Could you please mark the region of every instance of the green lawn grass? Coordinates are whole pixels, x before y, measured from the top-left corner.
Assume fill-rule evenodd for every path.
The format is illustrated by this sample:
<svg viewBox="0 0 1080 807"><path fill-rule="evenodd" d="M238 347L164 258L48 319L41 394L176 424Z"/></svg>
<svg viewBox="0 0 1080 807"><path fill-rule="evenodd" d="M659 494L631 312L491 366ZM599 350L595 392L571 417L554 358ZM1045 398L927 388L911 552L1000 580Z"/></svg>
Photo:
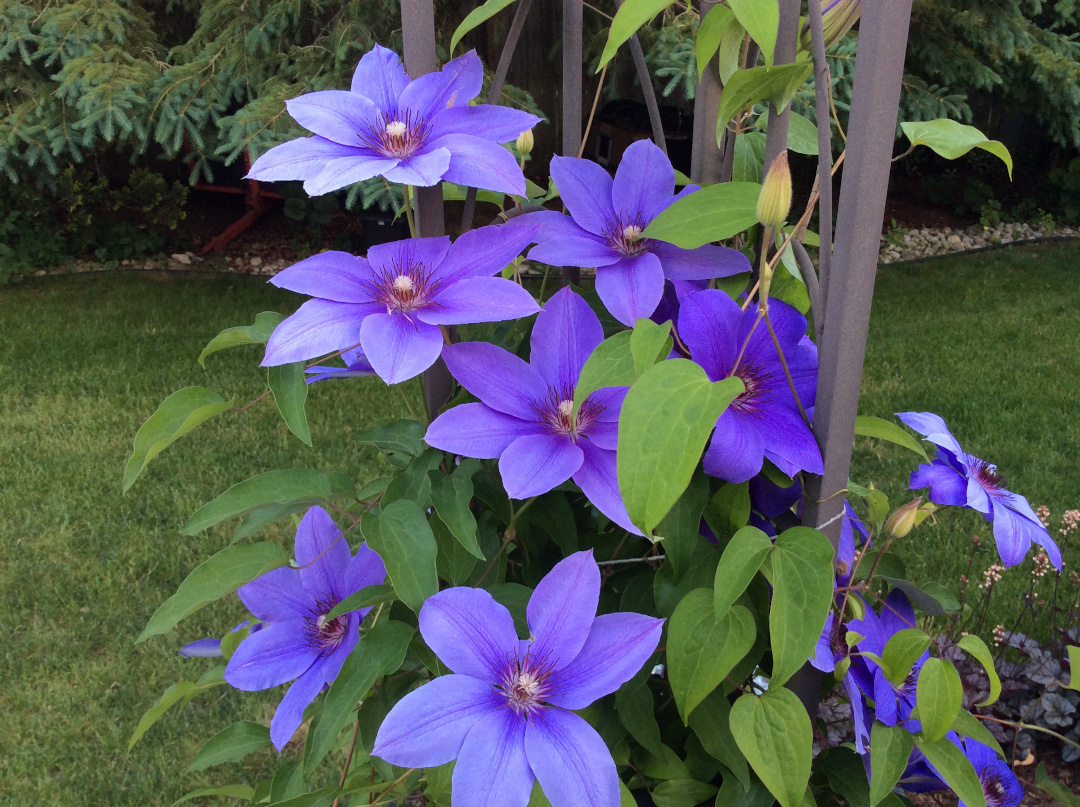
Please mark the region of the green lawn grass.
<svg viewBox="0 0 1080 807"><path fill-rule="evenodd" d="M107 274L35 280L0 291L0 515L0 716L0 805L165 805L198 786L256 779L271 753L254 754L244 766L224 765L201 774L182 773L203 741L236 719L267 719L280 693L242 694L224 688L162 719L129 754L125 745L140 715L171 682L200 675L208 662L177 658L174 648L195 638L219 633L243 617L235 599L206 609L166 636L132 644L151 613L198 562L228 543L229 529L217 528L194 538L180 537L179 528L195 509L237 481L271 468L309 467L374 476L379 459L354 439L362 428L401 416L403 399L376 380L319 383L307 401L315 449L294 439L268 402L242 415L221 417L199 428L153 461L128 495L120 492L121 475L137 427L171 391L194 383L250 401L264 390L257 348L237 348L209 357L205 372L194 361L203 345L222 328L251 322L260 310L290 312L300 300L254 278L240 276ZM1080 505L1080 419L1075 415L1080 374L1080 249L1074 244L1014 249L884 268L879 275L861 412L883 416L906 409L934 411L944 416L968 451L998 463L1013 488L1056 512ZM946 514L898 544L912 574L954 586L964 567L972 532L991 537L977 517ZM892 445L859 439L852 478L882 487L899 503L914 456ZM1022 572L1005 576L990 623L1015 612L1016 592L1027 584ZM268 536L291 546L290 530L282 526Z"/></svg>

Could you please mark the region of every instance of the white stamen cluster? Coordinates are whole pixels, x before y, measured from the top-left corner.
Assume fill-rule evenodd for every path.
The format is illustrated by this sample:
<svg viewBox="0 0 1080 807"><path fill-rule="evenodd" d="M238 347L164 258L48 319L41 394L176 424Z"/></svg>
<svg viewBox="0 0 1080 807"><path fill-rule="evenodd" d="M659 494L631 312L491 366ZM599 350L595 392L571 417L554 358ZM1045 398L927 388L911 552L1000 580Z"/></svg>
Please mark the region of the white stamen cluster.
<svg viewBox="0 0 1080 807"><path fill-rule="evenodd" d="M401 138L407 133L407 126L405 122L396 120L387 123L385 127L385 133L392 138Z"/></svg>
<svg viewBox="0 0 1080 807"><path fill-rule="evenodd" d="M392 282L394 290L400 293L405 293L412 292L416 286L414 282L408 275L402 274L395 277Z"/></svg>

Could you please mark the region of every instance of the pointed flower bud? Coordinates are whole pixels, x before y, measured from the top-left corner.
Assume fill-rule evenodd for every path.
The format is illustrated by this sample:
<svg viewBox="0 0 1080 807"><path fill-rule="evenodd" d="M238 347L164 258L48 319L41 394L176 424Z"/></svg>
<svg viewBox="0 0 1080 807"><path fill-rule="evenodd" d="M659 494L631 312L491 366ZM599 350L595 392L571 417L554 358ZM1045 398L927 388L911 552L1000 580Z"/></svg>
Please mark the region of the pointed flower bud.
<svg viewBox="0 0 1080 807"><path fill-rule="evenodd" d="M534 144L534 136L531 129L526 129L517 137L515 146L518 152L523 155L527 155L533 150Z"/></svg>
<svg viewBox="0 0 1080 807"><path fill-rule="evenodd" d="M764 180L757 204L757 218L760 223L769 227L779 227L787 217L791 205L792 193L791 175L785 150L778 155L769 168Z"/></svg>
<svg viewBox="0 0 1080 807"><path fill-rule="evenodd" d="M899 508L892 514L886 523L885 530L890 537L897 538L904 538L918 522L922 520L919 516L922 497L917 497ZM922 513L924 519L926 514Z"/></svg>
<svg viewBox="0 0 1080 807"><path fill-rule="evenodd" d="M830 0L822 6L822 18L825 47L827 48L838 42L859 19L861 14L861 0ZM811 33L809 19L801 27L800 42L800 49L807 51L811 51Z"/></svg>

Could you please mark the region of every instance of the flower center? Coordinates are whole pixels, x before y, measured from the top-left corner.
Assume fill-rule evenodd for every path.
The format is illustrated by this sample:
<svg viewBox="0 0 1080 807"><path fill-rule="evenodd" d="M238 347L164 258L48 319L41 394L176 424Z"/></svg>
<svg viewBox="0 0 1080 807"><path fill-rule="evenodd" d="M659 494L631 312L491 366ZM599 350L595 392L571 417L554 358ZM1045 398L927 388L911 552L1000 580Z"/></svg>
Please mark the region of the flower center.
<svg viewBox="0 0 1080 807"><path fill-rule="evenodd" d="M551 433L568 437L574 442L587 435L606 407L589 398L580 406L575 417L573 410L573 388L564 388L560 390L549 389L547 398L533 403L533 408L539 420Z"/></svg>
<svg viewBox="0 0 1080 807"><path fill-rule="evenodd" d="M1023 794L1016 792L1016 788L1011 787L1006 783L1005 774L1012 776L1003 762L995 762L981 769L978 775L984 791L988 807L1017 807ZM1007 773L1001 772L1003 767Z"/></svg>
<svg viewBox="0 0 1080 807"><path fill-rule="evenodd" d="M334 650L344 639L349 623L349 616L345 614L328 619L326 615L339 601L333 596L318 598L306 619L305 632L309 642L314 649L320 652L328 652Z"/></svg>
<svg viewBox="0 0 1080 807"><path fill-rule="evenodd" d="M431 297L438 290L440 283L431 280L431 272L424 264L417 262L404 267L394 264L387 270L376 270L374 282L367 286L375 301L385 306L388 314L408 314L431 304Z"/></svg>
<svg viewBox="0 0 1080 807"><path fill-rule="evenodd" d="M981 487L990 495L998 494L1004 490L1006 482L995 466L979 458L970 457L969 462L972 474Z"/></svg>
<svg viewBox="0 0 1080 807"><path fill-rule="evenodd" d="M621 216L610 222L605 234L608 243L611 248L628 257L634 257L653 250L655 242L651 239L641 237L647 223L639 216L632 221L628 221Z"/></svg>
<svg viewBox="0 0 1080 807"><path fill-rule="evenodd" d="M558 692L556 677L551 664L545 659L538 659L528 653L522 658L515 657L507 662L499 674L496 686L506 698L507 704L518 716L527 721L547 708L546 700Z"/></svg>
<svg viewBox="0 0 1080 807"><path fill-rule="evenodd" d="M759 365L743 360L732 374L742 380L744 387L744 391L738 395L730 405L732 409L741 413L762 416L763 405L771 401L771 383L773 379L772 374L768 373Z"/></svg>
<svg viewBox="0 0 1080 807"><path fill-rule="evenodd" d="M364 145L385 157L403 159L411 156L425 143L431 127L422 117L415 117L411 111L391 113L391 115L379 113L378 122L367 131L361 133L360 137Z"/></svg>
<svg viewBox="0 0 1080 807"><path fill-rule="evenodd" d="M395 120L386 124L385 129L386 135L391 138L401 138L407 133L408 129L407 125L402 121Z"/></svg>

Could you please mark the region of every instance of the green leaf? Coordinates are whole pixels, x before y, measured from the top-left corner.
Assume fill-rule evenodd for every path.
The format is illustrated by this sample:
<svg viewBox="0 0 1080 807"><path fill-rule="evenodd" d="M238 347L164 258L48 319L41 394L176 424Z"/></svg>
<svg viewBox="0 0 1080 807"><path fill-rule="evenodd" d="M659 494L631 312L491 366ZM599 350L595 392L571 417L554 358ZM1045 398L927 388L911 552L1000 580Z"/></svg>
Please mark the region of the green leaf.
<svg viewBox="0 0 1080 807"><path fill-rule="evenodd" d="M916 701L922 726L921 736L931 744L943 739L952 726L962 704L963 689L959 675L951 662L936 658L930 658L923 664L918 678L916 690Z"/></svg>
<svg viewBox="0 0 1080 807"><path fill-rule="evenodd" d="M871 749L870 806L875 807L892 791L907 765L914 743L912 735L901 726L888 726L875 719L871 732Z"/></svg>
<svg viewBox="0 0 1080 807"><path fill-rule="evenodd" d="M970 737L993 749L999 757L1005 758L1005 754L997 740L986 727L987 726L963 708L958 713L951 729L963 737Z"/></svg>
<svg viewBox="0 0 1080 807"><path fill-rule="evenodd" d="M1069 645L1067 649L1070 673L1070 682L1067 684L1060 684L1064 689L1080 690L1080 648Z"/></svg>
<svg viewBox="0 0 1080 807"><path fill-rule="evenodd" d="M284 316L275 312L266 311L257 315L254 324L249 326L239 326L225 329L209 342L199 355L198 361L201 366L205 367L205 358L215 352L234 346L254 344L264 344L280 322L284 320Z"/></svg>
<svg viewBox="0 0 1080 807"><path fill-rule="evenodd" d="M966 634L957 643L958 647L977 659L983 666L989 679L990 689L989 694L986 700L974 705L978 707L987 706L997 701L1001 693L1001 683L995 668L994 658L988 647L982 639L973 634Z"/></svg>
<svg viewBox="0 0 1080 807"><path fill-rule="evenodd" d="M793 527L780 534L776 539L765 572L773 588L773 599L769 617L773 663L770 688L779 687L807 661L821 634L832 602L834 577L832 544L822 533L807 527Z"/></svg>
<svg viewBox="0 0 1080 807"><path fill-rule="evenodd" d="M392 424L374 426L361 431L356 439L360 442L372 443L381 451L388 454L403 454L409 457L419 456L424 450L423 438L425 431L425 426L417 421L408 419L399 419Z"/></svg>
<svg viewBox="0 0 1080 807"><path fill-rule="evenodd" d="M480 561L485 559L478 545L476 520L470 508L474 492L471 476L478 466L472 463L463 464L450 475L437 471L430 471L432 502L438 516L465 550Z"/></svg>
<svg viewBox="0 0 1080 807"><path fill-rule="evenodd" d="M667 648L668 673L672 691L679 712L685 724L694 710L724 679L735 666L750 651L756 636L755 622L749 611L741 605L733 605L721 620L716 620L714 611L712 592L707 589L693 589L679 602L669 622Z"/></svg>
<svg viewBox="0 0 1080 807"><path fill-rule="evenodd" d="M529 631L527 620L527 606L534 590L517 583L493 583L484 587L492 596L494 600L505 607L512 615L519 636L529 636Z"/></svg>
<svg viewBox="0 0 1080 807"><path fill-rule="evenodd" d="M729 4L735 16L761 49L767 67L772 67L779 23L779 4L774 0L729 0Z"/></svg>
<svg viewBox="0 0 1080 807"><path fill-rule="evenodd" d="M652 790L652 799L657 807L692 807L711 798L717 794L718 788L710 784L690 779L673 779L661 783Z"/></svg>
<svg viewBox="0 0 1080 807"><path fill-rule="evenodd" d="M326 695L319 718L306 743L304 765L305 776L309 778L319 764L332 749L341 730L351 720L355 720L355 707L379 678L396 672L402 663L415 631L412 627L403 623L384 619L376 624L370 631L361 637L356 647L349 655Z"/></svg>
<svg viewBox="0 0 1080 807"><path fill-rule="evenodd" d="M725 482L711 500L704 513L706 520L720 542L724 543L748 523L751 511L748 482L738 483Z"/></svg>
<svg viewBox="0 0 1080 807"><path fill-rule="evenodd" d="M308 446L312 445L309 427L304 408L308 390L302 362L273 366L268 368L268 384L273 394L278 411L292 433Z"/></svg>
<svg viewBox="0 0 1080 807"><path fill-rule="evenodd" d="M810 156L817 156L818 152L817 128L815 124L797 113L790 111L789 116L787 148L791 151ZM766 131L771 123L771 109L757 121ZM785 231L791 231L789 226Z"/></svg>
<svg viewBox="0 0 1080 807"><path fill-rule="evenodd" d="M659 727L655 715L655 705L653 695L645 681L641 681L635 686L623 686L616 693L615 705L620 719L632 737L653 756L662 755L662 744Z"/></svg>
<svg viewBox="0 0 1080 807"><path fill-rule="evenodd" d="M271 781L270 792L270 803L275 804L305 794L306 788L302 769L298 761L292 760L281 766L275 773Z"/></svg>
<svg viewBox="0 0 1080 807"><path fill-rule="evenodd" d="M756 209L760 188L760 184L747 182L728 182L704 187L673 203L652 220L644 232L644 236L672 243L682 248L693 249L714 241L729 238L756 224Z"/></svg>
<svg viewBox="0 0 1080 807"><path fill-rule="evenodd" d="M737 743L756 774L783 807L800 807L809 780L812 757L812 732L808 714L795 694L782 687L771 688L761 698L749 693L740 696L731 709L730 726Z"/></svg>
<svg viewBox="0 0 1080 807"><path fill-rule="evenodd" d="M751 788L751 779L746 760L739 749L730 728L730 704L722 689L717 689L704 699L690 715L689 724L697 736L706 752L723 764L742 784L744 790Z"/></svg>
<svg viewBox="0 0 1080 807"><path fill-rule="evenodd" d="M439 466L443 459L443 453L436 449L427 449L409 462L405 470L393 479L388 485L380 502L384 508L392 502L402 499L414 501L422 508L426 508L430 505L432 480L429 474Z"/></svg>
<svg viewBox="0 0 1080 807"><path fill-rule="evenodd" d="M721 619L743 593L773 547L771 538L759 529L747 526L738 531L725 548L716 570L714 585L714 611L716 619Z"/></svg>
<svg viewBox="0 0 1080 807"><path fill-rule="evenodd" d="M998 157L1006 165L1011 181L1013 165L1011 156L1006 146L999 141L987 139L985 135L976 128L948 119L900 123L900 127L913 146L925 145L944 158L951 160L956 159L965 154L973 148L980 148Z"/></svg>
<svg viewBox="0 0 1080 807"><path fill-rule="evenodd" d="M425 600L439 591L436 567L437 546L434 536L422 509L415 501L400 499L381 509L378 514L368 513L362 517L361 531L368 543L382 558L393 586L401 600L417 614Z"/></svg>
<svg viewBox="0 0 1080 807"><path fill-rule="evenodd" d="M913 438L911 434L892 422L872 416L856 416L855 434L882 439L904 447L919 455L925 461L930 461L920 442Z"/></svg>
<svg viewBox="0 0 1080 807"><path fill-rule="evenodd" d="M1050 795L1061 807L1080 807L1080 796L1073 792L1065 785L1051 779L1047 774L1045 763L1040 762L1036 770L1035 783L1037 787Z"/></svg>
<svg viewBox="0 0 1080 807"><path fill-rule="evenodd" d="M766 134L759 132L744 132L736 136L732 179L738 182L747 182L759 185L762 181L764 169L764 151L766 139Z"/></svg>
<svg viewBox="0 0 1080 807"><path fill-rule="evenodd" d="M663 360L671 350L670 332L671 328L671 322L666 322L662 325L658 325L649 319L638 319L631 334L630 343L630 348L634 364L635 380L659 361Z"/></svg>
<svg viewBox="0 0 1080 807"><path fill-rule="evenodd" d="M343 614L383 603L396 601L398 597L392 585L379 584L365 587L349 595L332 608L326 615L324 619L331 619Z"/></svg>
<svg viewBox="0 0 1080 807"><path fill-rule="evenodd" d="M217 764L235 761L254 751L259 750L271 744L269 728L249 721L239 721L224 729L207 741L187 768L187 772L200 771Z"/></svg>
<svg viewBox="0 0 1080 807"><path fill-rule="evenodd" d="M815 761L815 767L819 767L824 773L833 792L843 798L850 807L870 807L870 794L866 771L861 757L851 747L835 747L829 749ZM804 807L817 807L808 789L804 802Z"/></svg>
<svg viewBox="0 0 1080 807"><path fill-rule="evenodd" d="M618 10L610 26L606 44L597 67L597 72L612 59L620 46L631 38L638 29L674 2L674 0L626 0Z"/></svg>
<svg viewBox="0 0 1080 807"><path fill-rule="evenodd" d="M444 201L461 201L466 199L469 187L464 185L443 181L442 183ZM492 203L501 209L505 200L505 194L486 190L477 190L476 201ZM531 183L530 191L538 191L540 196L544 196L545 190L527 180L527 187ZM531 198L537 194L531 192L528 194Z"/></svg>
<svg viewBox="0 0 1080 807"><path fill-rule="evenodd" d="M593 391L609 386L628 386L634 383L637 377L631 345L632 331L622 331L602 341L590 355L583 367L574 392L574 413Z"/></svg>
<svg viewBox="0 0 1080 807"><path fill-rule="evenodd" d="M915 743L945 782L968 807L986 807L986 798L979 777L972 764L962 750L948 739L944 739L933 742L926 740L924 736L915 736Z"/></svg>
<svg viewBox="0 0 1080 807"><path fill-rule="evenodd" d="M923 653L930 646L930 638L924 631L912 628L899 631L889 638L882 652L882 663L887 679L895 686L900 686L910 673L914 664Z"/></svg>
<svg viewBox="0 0 1080 807"><path fill-rule="evenodd" d="M762 101L770 101L780 113L786 108L797 91L813 72L812 62L805 60L769 67L757 67L739 71L732 75L723 90L719 104L716 135L718 141L729 123L738 113Z"/></svg>
<svg viewBox="0 0 1080 807"><path fill-rule="evenodd" d="M340 793L340 789L335 786L328 786L315 791L298 796L275 804L274 807L330 807L333 801Z"/></svg>
<svg viewBox="0 0 1080 807"><path fill-rule="evenodd" d="M157 609L136 641L141 642L152 636L165 633L187 616L270 570L288 565L288 559L283 549L275 544L263 542L255 544L231 546L220 551L195 568L181 584L175 593Z"/></svg>
<svg viewBox="0 0 1080 807"><path fill-rule="evenodd" d="M141 718L128 743L128 751L132 748L152 725L172 706L182 700L187 700L198 691L196 685L189 681L182 681L168 687L158 701L145 712Z"/></svg>
<svg viewBox="0 0 1080 807"><path fill-rule="evenodd" d="M463 548L461 544L436 513L432 515L429 521L438 549L436 565L438 576L455 586L466 584L477 564L477 559Z"/></svg>
<svg viewBox="0 0 1080 807"><path fill-rule="evenodd" d="M733 23L738 24L730 8L723 5L714 5L701 20L697 31L695 45L695 56L698 69L699 82L709 61L719 48L726 28Z"/></svg>
<svg viewBox="0 0 1080 807"><path fill-rule="evenodd" d="M176 440L210 418L230 409L235 401L235 397L227 401L217 394L202 387L187 387L171 394L139 429L134 440L133 454L128 461L123 478L123 491L127 491L152 459Z"/></svg>
<svg viewBox="0 0 1080 807"><path fill-rule="evenodd" d="M293 508L293 512L328 501L333 498L352 494L355 487L348 475L337 473L324 473L316 470L295 469L268 471L237 483L195 512L181 529L181 535L193 535L232 517L245 516L266 505L280 505Z"/></svg>
<svg viewBox="0 0 1080 807"><path fill-rule="evenodd" d="M222 796L247 800L252 800L256 792L250 786L242 784L233 784L217 787L201 788L186 794L172 804L173 807L187 801L208 796Z"/></svg>
<svg viewBox="0 0 1080 807"><path fill-rule="evenodd" d="M750 779L750 784L748 788L744 789L733 776L729 776L725 774L721 789L716 801L717 807L771 807L776 802L771 793L757 777L748 774ZM743 762L745 768L745 758Z"/></svg>
<svg viewBox="0 0 1080 807"><path fill-rule="evenodd" d="M462 37L493 16L503 9L512 4L516 0L487 0L482 5L472 10L458 26L452 36L450 46L451 55ZM459 99L463 103L465 99Z"/></svg>
<svg viewBox="0 0 1080 807"><path fill-rule="evenodd" d="M713 383L699 366L685 359L673 359L654 365L633 384L624 400L619 421L617 467L618 484L632 522L649 535L687 487L716 421L730 403L743 389L742 381L734 377Z"/></svg>
<svg viewBox="0 0 1080 807"><path fill-rule="evenodd" d="M908 581L893 576L878 574L875 580L884 580L903 591L916 607L932 615L941 616L953 613L959 613L962 609L958 601L951 591L939 584L930 583L924 584L921 589Z"/></svg>

